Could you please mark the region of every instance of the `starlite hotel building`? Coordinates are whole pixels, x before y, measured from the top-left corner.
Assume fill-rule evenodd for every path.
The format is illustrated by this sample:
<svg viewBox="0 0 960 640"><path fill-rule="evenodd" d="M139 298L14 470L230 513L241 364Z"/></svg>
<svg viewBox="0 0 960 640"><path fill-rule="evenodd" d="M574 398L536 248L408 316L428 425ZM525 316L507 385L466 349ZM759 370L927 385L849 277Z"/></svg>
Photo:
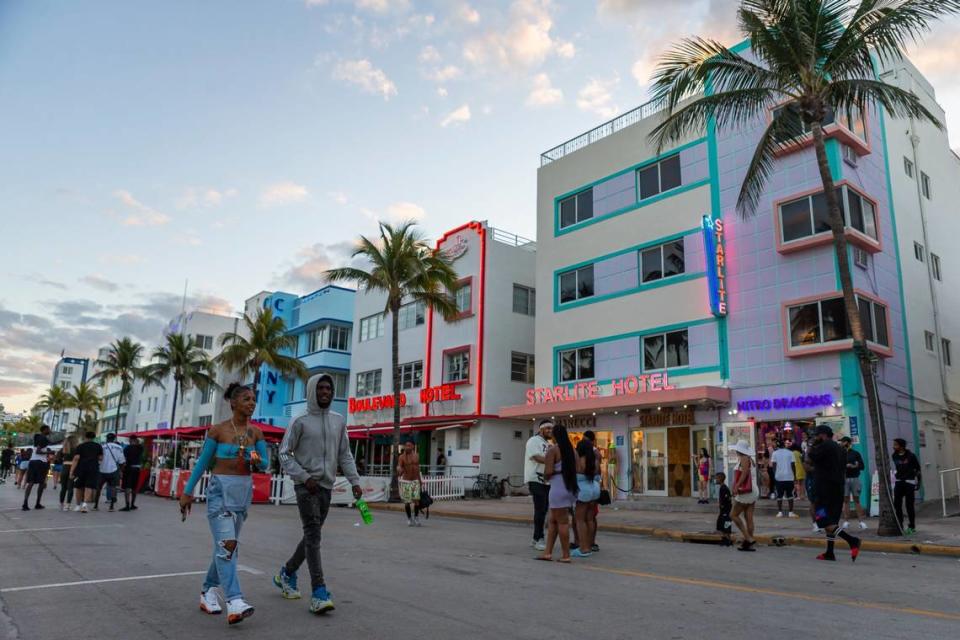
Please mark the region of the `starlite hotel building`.
<svg viewBox="0 0 960 640"><path fill-rule="evenodd" d="M543 154L538 175L538 228L535 386L521 404L502 408L500 416L535 420L547 416L572 424L574 430L595 429L605 452L604 472L621 496L692 496L698 489L693 457L702 447L712 454L714 471L731 466L727 446L742 438L763 452L780 438L799 442L817 423L828 422L838 434L850 434L867 463L865 487L875 466L865 397L846 321L812 140L781 153L754 217L744 219L735 211L740 185L770 114L739 130L713 127L658 153L648 136L664 116L649 103ZM875 355L888 440L902 436L922 460L928 499L939 494L938 468L951 467L956 436L956 381L950 360L950 340L960 333L941 286L960 266L944 244L960 230L949 214L960 179L957 160L941 131L914 131L921 153L916 155L909 122L895 121L875 108L864 113L830 114L825 122L831 171L841 191L854 281L870 352ZM909 83L935 113L940 111L932 89L906 61L884 78ZM905 292L905 281L916 281L916 291Z"/></svg>

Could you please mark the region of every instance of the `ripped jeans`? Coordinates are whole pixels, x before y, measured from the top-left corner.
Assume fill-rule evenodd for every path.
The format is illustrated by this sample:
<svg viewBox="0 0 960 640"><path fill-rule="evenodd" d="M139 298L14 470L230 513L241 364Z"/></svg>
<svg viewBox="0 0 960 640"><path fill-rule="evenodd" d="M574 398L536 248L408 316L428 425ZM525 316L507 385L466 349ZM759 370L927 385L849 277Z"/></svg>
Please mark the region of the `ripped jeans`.
<svg viewBox="0 0 960 640"><path fill-rule="evenodd" d="M239 535L252 499L252 476L237 476L216 474L211 476L207 489L207 516L213 538L213 558L203 585L204 592L213 587L220 587L227 602L242 596L237 575Z"/></svg>

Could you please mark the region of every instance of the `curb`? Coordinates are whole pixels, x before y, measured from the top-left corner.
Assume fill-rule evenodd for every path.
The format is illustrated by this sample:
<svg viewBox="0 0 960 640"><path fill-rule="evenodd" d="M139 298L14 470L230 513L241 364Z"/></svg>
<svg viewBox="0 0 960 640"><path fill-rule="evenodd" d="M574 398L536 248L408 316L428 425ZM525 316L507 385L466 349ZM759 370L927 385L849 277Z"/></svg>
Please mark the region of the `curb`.
<svg viewBox="0 0 960 640"><path fill-rule="evenodd" d="M960 558L960 547L936 544L901 542L889 542L873 540L863 540L861 550L886 553L914 554ZM629 525L599 524L597 529L602 532L644 536L683 542L695 536L699 541L720 540L719 534L686 532L681 530ZM532 519L522 516L486 514L458 511L439 510L430 515L470 520L532 525ZM781 539L785 545L818 548L825 546L823 540L819 538L773 535L757 535L756 540L760 543L774 546L774 539ZM403 506L398 504L382 503L369 503L370 508L377 510L403 512Z"/></svg>

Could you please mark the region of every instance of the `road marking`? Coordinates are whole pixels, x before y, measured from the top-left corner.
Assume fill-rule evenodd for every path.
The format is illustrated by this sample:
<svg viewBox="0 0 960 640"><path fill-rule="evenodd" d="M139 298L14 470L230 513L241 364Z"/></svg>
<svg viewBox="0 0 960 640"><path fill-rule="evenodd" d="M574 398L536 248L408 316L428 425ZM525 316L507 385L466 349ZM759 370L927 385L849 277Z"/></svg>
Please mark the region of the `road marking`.
<svg viewBox="0 0 960 640"><path fill-rule="evenodd" d="M835 597L814 595L801 592L791 592L709 580L687 578L644 572L609 568L598 566L589 566L579 562L578 566L589 571L601 572L684 585L726 590L796 599L819 603L878 610L948 620L960 620L960 614L950 613L906 607Z"/></svg>
<svg viewBox="0 0 960 640"><path fill-rule="evenodd" d="M18 529L0 530L0 533L38 532L47 531L56 531L82 529L86 529L119 527L123 527L126 525L118 524L109 524L107 525L72 526L62 527L34 528L28 529Z"/></svg>
<svg viewBox="0 0 960 640"><path fill-rule="evenodd" d="M253 575L264 575L264 572L259 570L242 564L237 564L237 570L242 571L249 573Z"/></svg>
<svg viewBox="0 0 960 640"><path fill-rule="evenodd" d="M107 583L167 578L200 575L206 575L207 571L190 571L176 573L158 574L135 576L117 578L90 580L47 584L4 588L0 588L0 593L4 593L24 591L77 586ZM239 565L238 570L259 575L262 575L263 572L243 565Z"/></svg>

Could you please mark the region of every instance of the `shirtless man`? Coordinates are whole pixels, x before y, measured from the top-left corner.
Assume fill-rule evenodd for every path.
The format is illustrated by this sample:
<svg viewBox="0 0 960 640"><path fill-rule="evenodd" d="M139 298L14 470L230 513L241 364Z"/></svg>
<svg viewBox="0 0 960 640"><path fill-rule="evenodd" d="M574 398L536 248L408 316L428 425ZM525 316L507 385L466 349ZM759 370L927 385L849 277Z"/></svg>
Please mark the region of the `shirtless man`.
<svg viewBox="0 0 960 640"><path fill-rule="evenodd" d="M421 488L420 461L412 441L407 441L404 445L404 450L399 458L397 470L399 481L399 489L401 498L404 504L409 526L422 526L419 519L420 507L419 503ZM413 505L413 511L411 514L411 505Z"/></svg>

